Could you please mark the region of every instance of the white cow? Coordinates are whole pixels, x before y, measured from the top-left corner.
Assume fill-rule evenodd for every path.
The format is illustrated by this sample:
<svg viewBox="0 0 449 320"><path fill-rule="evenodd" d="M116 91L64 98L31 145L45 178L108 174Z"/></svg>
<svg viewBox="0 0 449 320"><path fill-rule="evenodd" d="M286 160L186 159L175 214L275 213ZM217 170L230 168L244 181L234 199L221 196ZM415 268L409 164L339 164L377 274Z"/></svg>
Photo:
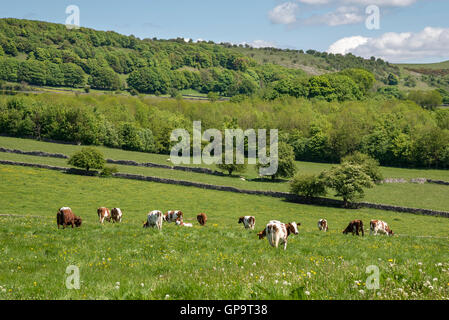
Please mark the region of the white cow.
<svg viewBox="0 0 449 320"><path fill-rule="evenodd" d="M275 220L268 222L265 230L268 240L271 246L278 248L279 244L284 244L284 251L287 247L288 236L292 233L296 235L298 234L298 227L300 223L293 222L288 224L285 224Z"/></svg>
<svg viewBox="0 0 449 320"><path fill-rule="evenodd" d="M114 223L115 222L121 222L122 220L122 216L123 216L122 212L120 208L113 208L111 211L111 217Z"/></svg>
<svg viewBox="0 0 449 320"><path fill-rule="evenodd" d="M178 226L187 227L193 227L193 224L189 223L185 223L182 221L178 219L176 222L177 227Z"/></svg>
<svg viewBox="0 0 449 320"><path fill-rule="evenodd" d="M149 213L147 218L147 222L144 223L143 227L145 228L154 227L152 228L157 227L157 229L162 230L163 217L163 213L160 211L156 210Z"/></svg>
<svg viewBox="0 0 449 320"><path fill-rule="evenodd" d="M379 220L372 220L370 223L370 235L384 234L391 236L395 235L386 222Z"/></svg>
<svg viewBox="0 0 449 320"><path fill-rule="evenodd" d="M326 219L320 219L318 222L318 227L320 231L322 231L327 232L328 230L328 223Z"/></svg>
<svg viewBox="0 0 449 320"><path fill-rule="evenodd" d="M253 216L243 216L245 217L240 217L238 223L243 223L246 229L249 229L254 230L255 224L255 217Z"/></svg>

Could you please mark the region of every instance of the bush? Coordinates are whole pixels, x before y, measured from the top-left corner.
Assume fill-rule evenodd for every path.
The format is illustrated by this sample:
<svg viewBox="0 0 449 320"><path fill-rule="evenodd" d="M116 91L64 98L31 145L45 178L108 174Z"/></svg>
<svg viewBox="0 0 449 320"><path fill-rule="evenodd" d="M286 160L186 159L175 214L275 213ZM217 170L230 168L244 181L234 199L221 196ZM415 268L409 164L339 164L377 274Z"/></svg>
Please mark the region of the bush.
<svg viewBox="0 0 449 320"><path fill-rule="evenodd" d="M311 174L300 174L296 175L290 183L290 192L297 195L309 197L315 197L324 196L327 194L326 185L325 181L319 176Z"/></svg>
<svg viewBox="0 0 449 320"><path fill-rule="evenodd" d="M297 170L295 162L295 157L293 149L291 146L281 141L278 145L278 169L276 173L270 176L274 180L279 177L290 178L294 176ZM263 165L259 161L256 166L257 170L261 168L269 168L270 164Z"/></svg>
<svg viewBox="0 0 449 320"><path fill-rule="evenodd" d="M371 178L374 183L379 183L383 180L383 176L380 170L378 161L365 154L358 152L356 152L351 155L349 155L341 159L341 164L346 162L355 165L360 165L365 173Z"/></svg>
<svg viewBox="0 0 449 320"><path fill-rule="evenodd" d="M103 154L96 150L92 148L83 148L82 150L76 153L68 160L68 164L78 168L86 169L84 170L88 171L91 169L103 169L105 164L105 160Z"/></svg>
<svg viewBox="0 0 449 320"><path fill-rule="evenodd" d="M365 173L360 165L356 165L345 162L342 164L322 173L321 178L325 180L328 187L335 189L337 197L342 197L344 202L344 206L347 207L349 201L353 201L364 197L364 188L372 188L374 184L369 176Z"/></svg>
<svg viewBox="0 0 449 320"><path fill-rule="evenodd" d="M113 174L117 173L118 171L117 167L113 166L115 167L104 167L100 174L101 177L105 178L109 178L113 176Z"/></svg>

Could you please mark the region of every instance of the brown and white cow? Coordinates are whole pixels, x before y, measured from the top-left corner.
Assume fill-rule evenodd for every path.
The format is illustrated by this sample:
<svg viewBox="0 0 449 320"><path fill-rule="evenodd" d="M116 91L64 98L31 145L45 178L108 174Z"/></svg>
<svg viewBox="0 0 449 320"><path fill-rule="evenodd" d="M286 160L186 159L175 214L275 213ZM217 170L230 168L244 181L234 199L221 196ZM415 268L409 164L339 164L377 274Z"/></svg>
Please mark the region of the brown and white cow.
<svg viewBox="0 0 449 320"><path fill-rule="evenodd" d="M80 227L82 223L82 219L81 218L76 216L69 207L63 207L58 210L57 215L57 220L58 230L60 227L60 225L62 225L64 230L65 229L67 225L71 225L73 229L76 225L76 227Z"/></svg>
<svg viewBox="0 0 449 320"><path fill-rule="evenodd" d="M170 222L175 222L178 220L183 221L183 212L178 210L176 211L167 211L164 216L163 218L165 222L172 223Z"/></svg>
<svg viewBox="0 0 449 320"><path fill-rule="evenodd" d="M111 211L111 218L113 222L121 222L122 220L122 216L123 216L122 212L120 208L113 208Z"/></svg>
<svg viewBox="0 0 449 320"><path fill-rule="evenodd" d="M110 222L111 218L111 214L109 209L105 207L101 207L97 209L97 213L99 218L100 223L104 224L104 220Z"/></svg>
<svg viewBox="0 0 449 320"><path fill-rule="evenodd" d="M391 236L395 235L386 222L379 220L373 220L371 221L370 222L370 235L371 235L385 234Z"/></svg>
<svg viewBox="0 0 449 320"><path fill-rule="evenodd" d="M318 227L320 231L322 231L327 232L328 230L328 223L326 219L320 219L318 222Z"/></svg>
<svg viewBox="0 0 449 320"><path fill-rule="evenodd" d="M271 221L267 224L265 233L269 243L273 247L278 248L279 244L284 244L284 249L286 251L288 238L290 234L298 235L298 227L300 223L293 222L291 223L285 224L278 221Z"/></svg>
<svg viewBox="0 0 449 320"><path fill-rule="evenodd" d="M351 221L344 231L343 229L343 234L353 233L352 234L354 235L355 233L358 237L360 232L362 233L362 236L364 236L363 222L360 220L353 220L355 221Z"/></svg>
<svg viewBox="0 0 449 320"><path fill-rule="evenodd" d="M255 217L253 216L243 216L245 217L240 217L238 223L243 223L245 228L254 230L255 224Z"/></svg>
<svg viewBox="0 0 449 320"><path fill-rule="evenodd" d="M148 228L150 227L155 228L155 227L160 230L162 230L163 218L163 214L162 212L158 210L155 210L148 213L147 220L144 224L143 226L144 228Z"/></svg>
<svg viewBox="0 0 449 320"><path fill-rule="evenodd" d="M204 213L199 213L201 214L197 215L197 220L200 225L203 226L206 224L207 220L207 215Z"/></svg>

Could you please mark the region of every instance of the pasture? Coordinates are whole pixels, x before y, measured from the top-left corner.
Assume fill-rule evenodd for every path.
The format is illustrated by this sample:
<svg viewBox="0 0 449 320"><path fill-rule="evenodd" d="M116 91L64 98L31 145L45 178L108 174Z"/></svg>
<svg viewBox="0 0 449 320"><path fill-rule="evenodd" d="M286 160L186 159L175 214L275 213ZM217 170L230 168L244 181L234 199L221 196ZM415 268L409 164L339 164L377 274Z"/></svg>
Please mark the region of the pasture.
<svg viewBox="0 0 449 320"><path fill-rule="evenodd" d="M121 179L104 179L71 175L46 170L0 165L0 256L0 299L449 299L449 262L448 219L364 209L350 210L293 204L280 199ZM299 236L290 236L287 251L271 248L266 240L258 240L256 234L271 219L300 222ZM349 222L356 218L364 220L366 230L371 219L387 220L397 237L358 237L340 234ZM147 213L155 209L165 211L179 208L185 215L185 222L194 222L194 228L181 228L171 224L164 224L162 232L141 228ZM76 214L83 218L83 226L78 229L57 230L56 212L60 206L70 206ZM101 206L120 207L124 214L123 223L99 225L96 209ZM81 286L80 290L69 290L65 288L66 269L70 264L80 268ZM365 286L367 277L366 266L376 265L380 271L380 289L368 290ZM246 230L236 222L241 215L253 215L257 218L255 231ZM194 218L200 212L208 213L209 221L205 227L199 227ZM319 233L316 221L325 217L329 223L329 233Z"/></svg>
<svg viewBox="0 0 449 320"><path fill-rule="evenodd" d="M372 189L367 189L364 201L409 207L449 211L449 186L430 184L397 183L399 184L387 184L379 185ZM117 165L119 172L164 178L235 187L242 189L255 190L265 190L289 192L289 185L287 180L281 180L273 182L269 179L264 180L259 178L254 166L249 166L248 171L235 177L209 175L197 173L178 171L167 169L140 167ZM80 150L81 146L69 145L41 142L33 140L4 137L0 137L0 146L6 148L27 151L42 151L52 153L62 153L69 156ZM150 162L167 165L173 165L167 160L169 155L162 155L127 151L102 147L94 147L104 154L106 158L117 160L132 160L138 162ZM385 178L401 178L405 179L420 178L426 178L449 181L449 170L437 170L407 169L387 167L380 167ZM61 159L4 153L0 153L0 159L20 162L44 164L65 167L69 167L66 159ZM331 164L305 162L295 162L300 173L317 173L330 168ZM334 194L329 192L328 197L332 198ZM213 169L217 169L213 166L204 166ZM242 181L239 176L243 176L246 180Z"/></svg>

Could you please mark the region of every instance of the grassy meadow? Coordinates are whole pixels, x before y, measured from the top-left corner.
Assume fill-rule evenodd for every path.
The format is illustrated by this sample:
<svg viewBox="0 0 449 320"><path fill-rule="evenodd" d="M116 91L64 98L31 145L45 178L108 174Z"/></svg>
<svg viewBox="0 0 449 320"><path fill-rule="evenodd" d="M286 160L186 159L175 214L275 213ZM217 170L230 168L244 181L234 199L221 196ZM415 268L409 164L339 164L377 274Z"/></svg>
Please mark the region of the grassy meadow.
<svg viewBox="0 0 449 320"><path fill-rule="evenodd" d="M410 207L449 211L449 187L444 185L428 184L421 185L412 183L400 183L398 184L383 184L367 190L364 201ZM119 172L172 179L189 181L210 184L236 187L240 189L289 192L289 185L287 180L280 180L273 182L269 179L260 179L254 166L248 166L247 172L232 177L211 175L166 169L116 165ZM71 155L82 148L81 146L68 145L5 137L0 137L0 147L30 151L41 151ZM381 170L385 178L402 178L406 179L419 178L428 178L449 181L449 170L438 170L406 169L387 167L382 167ZM150 162L168 165L173 165L167 160L169 155L162 155L127 151L102 147L94 147L103 153L105 157L117 160L133 160L139 162ZM50 158L16 154L0 153L0 159L20 162L44 164L56 166L69 167L66 159ZM296 162L298 172L307 173L317 173L330 168L332 164L304 162ZM211 169L217 169L213 166L203 165ZM334 194L332 192L327 195L332 198ZM240 175L244 177L244 181L240 179Z"/></svg>
<svg viewBox="0 0 449 320"><path fill-rule="evenodd" d="M448 235L449 219L370 210L349 210L299 205L279 199L128 180L75 176L47 170L8 166L0 166L0 253L0 299L449 299L449 248ZM271 249L266 240L260 241L256 235L271 218L287 222L296 221L301 223L300 235L290 237L287 251ZM389 222L397 237L363 237L346 236L340 233L351 219L362 219L367 227L370 219L382 219ZM194 228L180 228L172 224L164 224L162 232L141 228L147 212L155 210L183 209L187 221L194 223ZM83 218L83 226L78 229L57 230L55 215L60 206L71 206L74 212ZM99 225L96 211L98 206L121 207L124 213L123 223ZM81 287L78 291L65 288L66 269L70 264L80 268ZM364 286L369 275L365 272L368 265L376 265L380 271L380 289L370 291ZM247 214L256 215L256 230L248 231L237 223L238 217ZM319 218L327 218L330 228L329 233L319 233L316 224ZM200 212L208 213L209 221L205 227L199 227L194 218Z"/></svg>

